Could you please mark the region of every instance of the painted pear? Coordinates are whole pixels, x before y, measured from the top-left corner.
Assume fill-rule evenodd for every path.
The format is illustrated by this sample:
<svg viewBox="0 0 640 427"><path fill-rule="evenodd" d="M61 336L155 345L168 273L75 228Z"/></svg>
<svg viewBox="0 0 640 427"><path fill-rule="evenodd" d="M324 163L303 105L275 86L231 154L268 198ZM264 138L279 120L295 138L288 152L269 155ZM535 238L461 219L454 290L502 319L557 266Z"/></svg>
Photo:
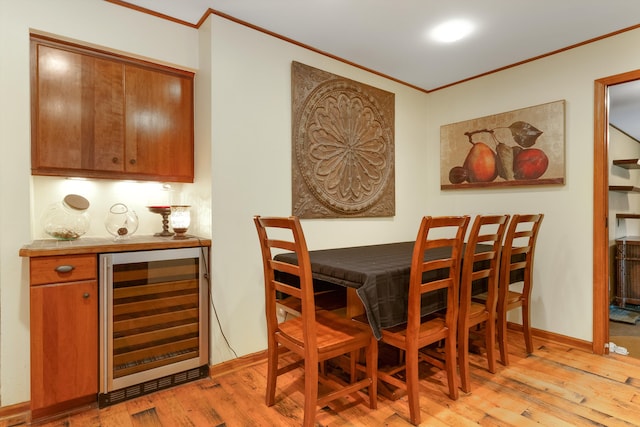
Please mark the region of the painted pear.
<svg viewBox="0 0 640 427"><path fill-rule="evenodd" d="M496 154L489 146L482 142L475 142L469 152L464 162L464 167L467 171L467 178L469 182L492 182L497 176L497 169Z"/></svg>

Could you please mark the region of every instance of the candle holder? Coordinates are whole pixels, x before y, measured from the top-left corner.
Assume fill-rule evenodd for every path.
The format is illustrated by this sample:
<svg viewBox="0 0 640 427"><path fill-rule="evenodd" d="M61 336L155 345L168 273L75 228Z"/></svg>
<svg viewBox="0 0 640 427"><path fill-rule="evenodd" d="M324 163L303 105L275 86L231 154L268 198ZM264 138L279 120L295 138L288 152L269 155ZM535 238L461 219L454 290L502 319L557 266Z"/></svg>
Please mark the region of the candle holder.
<svg viewBox="0 0 640 427"><path fill-rule="evenodd" d="M170 219L172 228L175 233L173 239L186 239L187 237L186 233L190 224L190 214L189 205L171 205L171 214Z"/></svg>
<svg viewBox="0 0 640 427"><path fill-rule="evenodd" d="M171 213L171 206L147 206L150 212L160 214L162 217L162 231L153 235L156 237L169 237L174 235L174 233L169 231L169 216Z"/></svg>

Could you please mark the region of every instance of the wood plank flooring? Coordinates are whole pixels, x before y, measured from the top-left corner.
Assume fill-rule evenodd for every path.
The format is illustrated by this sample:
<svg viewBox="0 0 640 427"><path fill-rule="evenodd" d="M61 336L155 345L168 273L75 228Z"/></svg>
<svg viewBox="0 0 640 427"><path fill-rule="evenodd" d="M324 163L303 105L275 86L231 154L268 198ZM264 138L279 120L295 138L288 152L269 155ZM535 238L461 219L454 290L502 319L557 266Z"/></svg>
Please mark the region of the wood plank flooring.
<svg viewBox="0 0 640 427"><path fill-rule="evenodd" d="M446 394L446 377L439 371L426 368L422 374L420 400L423 426L627 426L640 426L640 359L619 355L597 356L581 350L537 338L534 342L536 350L533 355L525 357L522 335L510 330L510 367L499 364L497 373L492 375L486 369L486 361L482 355L471 354L472 393L462 393L457 401L450 400ZM299 370L291 372L279 378L276 405L270 408L264 405L266 365L266 361L210 379L204 379L121 403L101 410L91 409L44 423L32 424L45 427L152 427L223 426L227 427L270 426L300 426L302 419L303 385ZM337 401L317 411L316 426L410 426L406 398L392 401L380 396L377 410L370 410L361 398L351 398ZM0 421L0 427L27 425L19 416Z"/></svg>

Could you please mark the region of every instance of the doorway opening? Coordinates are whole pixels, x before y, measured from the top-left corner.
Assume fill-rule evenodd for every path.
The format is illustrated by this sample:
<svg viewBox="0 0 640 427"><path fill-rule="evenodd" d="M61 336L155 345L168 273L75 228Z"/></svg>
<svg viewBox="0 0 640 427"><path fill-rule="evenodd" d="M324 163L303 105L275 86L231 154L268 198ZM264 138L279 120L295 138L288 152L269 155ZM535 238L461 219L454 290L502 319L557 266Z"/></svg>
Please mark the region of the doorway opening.
<svg viewBox="0 0 640 427"><path fill-rule="evenodd" d="M603 260L610 261L609 208L609 159L608 155L609 145L609 87L640 79L640 69L600 79L595 81L594 92L594 208L593 234L594 238L593 255L593 275L594 279L593 298L593 352L597 354L604 354L610 338L609 317L610 293L609 287L610 281L610 262L603 262Z"/></svg>

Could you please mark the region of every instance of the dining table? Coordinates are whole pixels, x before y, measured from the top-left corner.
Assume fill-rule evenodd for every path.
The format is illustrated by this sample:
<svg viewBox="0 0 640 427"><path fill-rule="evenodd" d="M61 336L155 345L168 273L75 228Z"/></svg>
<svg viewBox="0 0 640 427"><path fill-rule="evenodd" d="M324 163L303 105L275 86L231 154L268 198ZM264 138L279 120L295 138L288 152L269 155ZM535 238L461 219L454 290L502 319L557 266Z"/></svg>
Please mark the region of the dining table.
<svg viewBox="0 0 640 427"><path fill-rule="evenodd" d="M347 287L346 316L353 317L365 313L374 335L377 339L381 339L381 330L401 324L407 321L408 292L414 241L390 243L309 251L312 273L314 281L314 288L329 284ZM422 315L434 313L446 307L446 288L442 290L423 295L421 310ZM450 256L450 248L438 248L425 251L424 261ZM297 265L297 255L291 251L274 256L277 260ZM433 276L425 279L446 278L447 268L430 273ZM284 282L292 283L291 278L279 277ZM479 288L477 294L486 290Z"/></svg>
<svg viewBox="0 0 640 427"><path fill-rule="evenodd" d="M398 242L316 250L309 251L314 289L339 286L346 288L346 316L352 318L366 313L367 320L375 337L380 340L382 329L389 328L405 323L407 319L409 282L413 252L415 241ZM441 290L422 295L421 312L423 316L437 312L446 308L446 288ZM435 248L425 251L424 261L450 256L450 248ZM297 255L293 252L286 252L274 256L277 260L297 265ZM446 277L447 269L429 272L431 277L424 277L423 280L433 280ZM474 296L486 292L486 281L474 284L473 291ZM520 271L512 271L509 283L522 281L524 272ZM277 279L290 284L299 285L294 278L281 275ZM475 251L486 251L491 249L490 245L478 244Z"/></svg>

